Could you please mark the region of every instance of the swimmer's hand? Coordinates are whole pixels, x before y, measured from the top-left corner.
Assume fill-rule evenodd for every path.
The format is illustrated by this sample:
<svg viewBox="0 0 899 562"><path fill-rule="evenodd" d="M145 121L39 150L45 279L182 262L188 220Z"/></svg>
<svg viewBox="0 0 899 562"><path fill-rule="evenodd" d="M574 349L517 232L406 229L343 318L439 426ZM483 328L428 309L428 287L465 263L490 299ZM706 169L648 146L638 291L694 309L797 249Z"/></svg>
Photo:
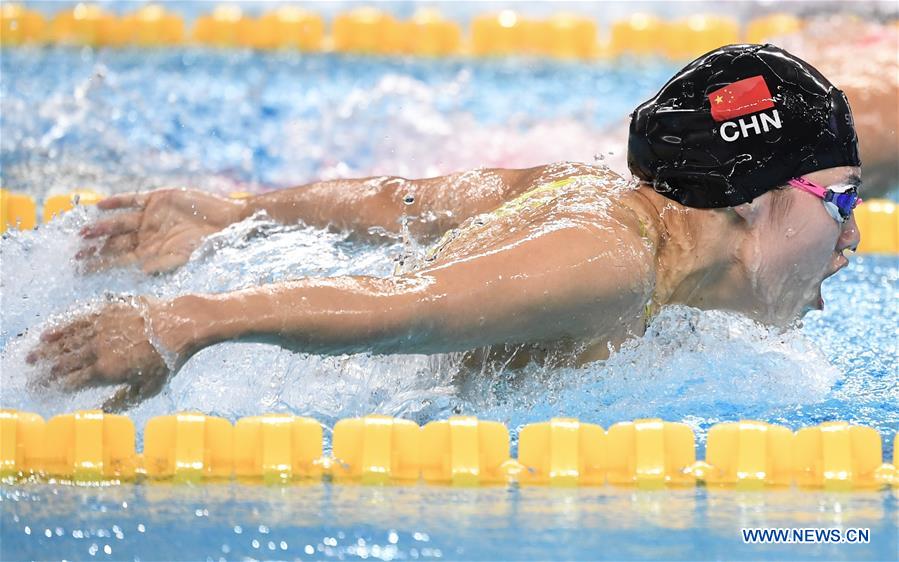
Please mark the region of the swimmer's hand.
<svg viewBox="0 0 899 562"><path fill-rule="evenodd" d="M120 411L158 393L164 385L170 372L162 358L150 342L143 317L137 306L127 303L114 303L106 306L98 312L84 315L60 327L48 330L41 335L39 344L26 358L28 364L40 364L45 367L37 383L45 385L55 385L70 392L90 387L124 384L103 406L104 411Z"/></svg>
<svg viewBox="0 0 899 562"><path fill-rule="evenodd" d="M182 189L168 189L142 193L129 193L112 196L99 202L98 207L104 211L121 210L118 214L112 215L82 229L81 234L87 240L105 239L101 245L86 247L76 254L76 259L84 260L87 272L135 264L148 274L171 271L187 262L192 252L200 245L204 238L244 218L245 203L199 191Z"/></svg>

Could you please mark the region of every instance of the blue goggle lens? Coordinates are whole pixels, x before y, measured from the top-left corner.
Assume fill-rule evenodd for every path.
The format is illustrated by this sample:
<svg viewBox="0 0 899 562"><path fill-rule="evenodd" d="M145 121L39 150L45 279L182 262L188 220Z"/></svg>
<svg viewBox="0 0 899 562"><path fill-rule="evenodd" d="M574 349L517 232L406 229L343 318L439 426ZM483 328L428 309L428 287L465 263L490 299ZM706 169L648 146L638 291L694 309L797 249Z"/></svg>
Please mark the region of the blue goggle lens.
<svg viewBox="0 0 899 562"><path fill-rule="evenodd" d="M835 192L828 190L824 200L831 203L839 209L839 213L844 221L848 220L853 210L857 206L858 200L858 194L856 188L852 188L844 192Z"/></svg>

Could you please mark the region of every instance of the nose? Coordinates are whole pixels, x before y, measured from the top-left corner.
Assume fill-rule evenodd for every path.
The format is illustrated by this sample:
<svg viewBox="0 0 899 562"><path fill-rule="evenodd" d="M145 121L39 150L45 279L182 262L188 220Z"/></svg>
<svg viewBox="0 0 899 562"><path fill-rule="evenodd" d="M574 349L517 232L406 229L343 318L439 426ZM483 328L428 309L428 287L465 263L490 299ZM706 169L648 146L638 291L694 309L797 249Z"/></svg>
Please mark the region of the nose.
<svg viewBox="0 0 899 562"><path fill-rule="evenodd" d="M841 251L847 249L856 250L860 242L860 234L857 222L856 223L854 212L848 220L842 224L840 235L837 242L837 251Z"/></svg>

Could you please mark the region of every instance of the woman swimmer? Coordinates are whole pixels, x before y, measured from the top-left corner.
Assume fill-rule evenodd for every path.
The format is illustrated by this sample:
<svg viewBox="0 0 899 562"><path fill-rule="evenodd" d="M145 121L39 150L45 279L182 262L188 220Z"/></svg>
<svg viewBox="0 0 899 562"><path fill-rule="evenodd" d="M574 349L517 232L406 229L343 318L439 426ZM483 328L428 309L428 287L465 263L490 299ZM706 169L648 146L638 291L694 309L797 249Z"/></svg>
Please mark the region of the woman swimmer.
<svg viewBox="0 0 899 562"><path fill-rule="evenodd" d="M264 340L311 353L437 353L522 343L538 358L548 350L562 350L573 365L601 358L627 338L643 335L648 319L662 305L678 303L706 309L729 309L773 325L787 325L811 308L821 308L820 283L847 264L843 251L856 248L860 238L852 212L857 200L860 166L852 114L844 96L810 65L773 46L742 45L719 48L688 65L631 115L628 167L640 181L636 186L606 169L580 164L560 164L522 170L483 170L421 180L381 178L327 182L261 195L239 203L186 189L114 196L100 203L101 209L123 211L83 230L84 237L106 240L101 250L79 255L95 268L135 264L148 272L167 271L183 264L204 237L261 210L282 223L298 222L366 232L372 225L394 230L404 211L426 218L411 225L416 234L427 237L447 232L415 270L385 278L357 276L308 278L215 295L190 294L166 301L140 297L115 303L44 333L27 361L44 364L41 380L70 390L99 385L124 385L103 407L119 410L159 391L169 376L196 351L217 342L239 339Z"/></svg>

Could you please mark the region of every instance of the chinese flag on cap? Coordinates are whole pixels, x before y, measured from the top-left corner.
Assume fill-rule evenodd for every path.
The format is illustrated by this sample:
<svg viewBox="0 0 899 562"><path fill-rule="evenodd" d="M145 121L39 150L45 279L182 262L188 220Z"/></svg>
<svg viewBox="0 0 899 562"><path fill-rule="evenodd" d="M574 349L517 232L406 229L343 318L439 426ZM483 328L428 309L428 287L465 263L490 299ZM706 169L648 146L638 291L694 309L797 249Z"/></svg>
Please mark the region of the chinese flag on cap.
<svg viewBox="0 0 899 562"><path fill-rule="evenodd" d="M773 100L764 78L760 75L732 83L711 93L708 97L711 103L711 115L716 122L724 121L766 109L774 107Z"/></svg>

